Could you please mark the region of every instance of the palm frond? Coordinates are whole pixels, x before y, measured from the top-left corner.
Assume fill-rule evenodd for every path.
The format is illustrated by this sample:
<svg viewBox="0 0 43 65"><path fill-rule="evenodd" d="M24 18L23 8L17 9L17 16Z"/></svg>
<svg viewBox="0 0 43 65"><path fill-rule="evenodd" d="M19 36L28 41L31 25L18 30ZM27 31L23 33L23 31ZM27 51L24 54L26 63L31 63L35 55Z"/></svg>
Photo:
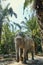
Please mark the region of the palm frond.
<svg viewBox="0 0 43 65"><path fill-rule="evenodd" d="M29 4L30 2L31 4L33 0L25 0L24 5L24 10Z"/></svg>
<svg viewBox="0 0 43 65"><path fill-rule="evenodd" d="M13 13L14 15L17 19L17 14L15 13L11 7L10 7L8 11L9 11L9 15L10 13L12 18Z"/></svg>
<svg viewBox="0 0 43 65"><path fill-rule="evenodd" d="M13 22L14 24L15 25L19 27L19 29L23 28L17 23Z"/></svg>

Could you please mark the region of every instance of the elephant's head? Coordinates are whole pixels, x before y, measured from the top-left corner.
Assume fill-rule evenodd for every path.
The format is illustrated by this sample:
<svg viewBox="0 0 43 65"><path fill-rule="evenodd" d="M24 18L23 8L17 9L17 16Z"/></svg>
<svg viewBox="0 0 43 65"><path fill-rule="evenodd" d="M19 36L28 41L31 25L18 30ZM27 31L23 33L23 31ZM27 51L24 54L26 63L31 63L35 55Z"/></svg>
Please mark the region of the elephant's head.
<svg viewBox="0 0 43 65"><path fill-rule="evenodd" d="M24 43L24 35L21 31L20 33L17 33L15 38L15 42L18 46L23 47Z"/></svg>

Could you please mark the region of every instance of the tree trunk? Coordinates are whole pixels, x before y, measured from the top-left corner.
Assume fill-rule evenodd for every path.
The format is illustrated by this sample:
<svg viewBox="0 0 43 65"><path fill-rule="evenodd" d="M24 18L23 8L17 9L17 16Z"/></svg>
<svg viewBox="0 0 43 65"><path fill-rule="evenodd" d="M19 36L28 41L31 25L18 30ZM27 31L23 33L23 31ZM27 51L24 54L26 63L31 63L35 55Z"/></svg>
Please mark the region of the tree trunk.
<svg viewBox="0 0 43 65"><path fill-rule="evenodd" d="M42 34L42 40L43 38L43 30L42 32L43 28L43 0L35 0L34 3L34 9L36 9L36 13L38 18L38 23L41 29L40 32L42 31L41 36Z"/></svg>
<svg viewBox="0 0 43 65"><path fill-rule="evenodd" d="M38 18L38 22L40 26L40 27L43 31L43 0L35 0L34 5L35 10L36 8L36 13Z"/></svg>
<svg viewBox="0 0 43 65"><path fill-rule="evenodd" d="M0 22L0 45L1 43L1 39L2 27L2 22Z"/></svg>
<svg viewBox="0 0 43 65"><path fill-rule="evenodd" d="M43 11L41 10L37 12L38 22L40 26L40 27L43 31Z"/></svg>

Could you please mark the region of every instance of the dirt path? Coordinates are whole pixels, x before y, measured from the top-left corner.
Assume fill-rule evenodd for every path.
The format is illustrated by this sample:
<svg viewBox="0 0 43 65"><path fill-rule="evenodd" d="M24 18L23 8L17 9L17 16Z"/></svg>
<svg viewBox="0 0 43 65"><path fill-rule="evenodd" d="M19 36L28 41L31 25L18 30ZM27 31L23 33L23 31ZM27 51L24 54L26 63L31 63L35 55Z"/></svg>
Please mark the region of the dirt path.
<svg viewBox="0 0 43 65"><path fill-rule="evenodd" d="M14 61L10 64L7 65L43 65L43 57L35 56L35 60L34 61L30 59L32 58L29 58L29 61L28 59L27 64L23 64L21 61L17 63L17 62Z"/></svg>
<svg viewBox="0 0 43 65"><path fill-rule="evenodd" d="M16 63L18 62L14 62L11 64L7 64L10 65L25 65L27 64L23 64L20 60L20 62Z"/></svg>
<svg viewBox="0 0 43 65"><path fill-rule="evenodd" d="M43 65L43 56L35 56L35 60L34 61L30 59L32 58L30 56L29 59L27 62L27 64L23 64L21 61L17 63L15 60L11 61L12 60L8 61L4 61L2 62L1 60L0 65Z"/></svg>

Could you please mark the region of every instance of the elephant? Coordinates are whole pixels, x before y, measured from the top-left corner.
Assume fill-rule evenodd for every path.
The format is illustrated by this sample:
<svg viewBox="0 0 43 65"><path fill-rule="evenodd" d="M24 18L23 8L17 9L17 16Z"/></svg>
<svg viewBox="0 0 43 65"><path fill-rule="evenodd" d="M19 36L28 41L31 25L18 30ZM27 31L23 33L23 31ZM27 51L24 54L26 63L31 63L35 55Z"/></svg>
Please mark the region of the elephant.
<svg viewBox="0 0 43 65"><path fill-rule="evenodd" d="M35 48L34 49L35 45L34 47L34 42L32 38L27 35L23 36L21 34L17 34L14 40L15 44L16 56L16 61L19 62L19 60L23 61L25 64L27 59L28 61L28 52L31 52L32 56L32 60L34 60L34 56Z"/></svg>

